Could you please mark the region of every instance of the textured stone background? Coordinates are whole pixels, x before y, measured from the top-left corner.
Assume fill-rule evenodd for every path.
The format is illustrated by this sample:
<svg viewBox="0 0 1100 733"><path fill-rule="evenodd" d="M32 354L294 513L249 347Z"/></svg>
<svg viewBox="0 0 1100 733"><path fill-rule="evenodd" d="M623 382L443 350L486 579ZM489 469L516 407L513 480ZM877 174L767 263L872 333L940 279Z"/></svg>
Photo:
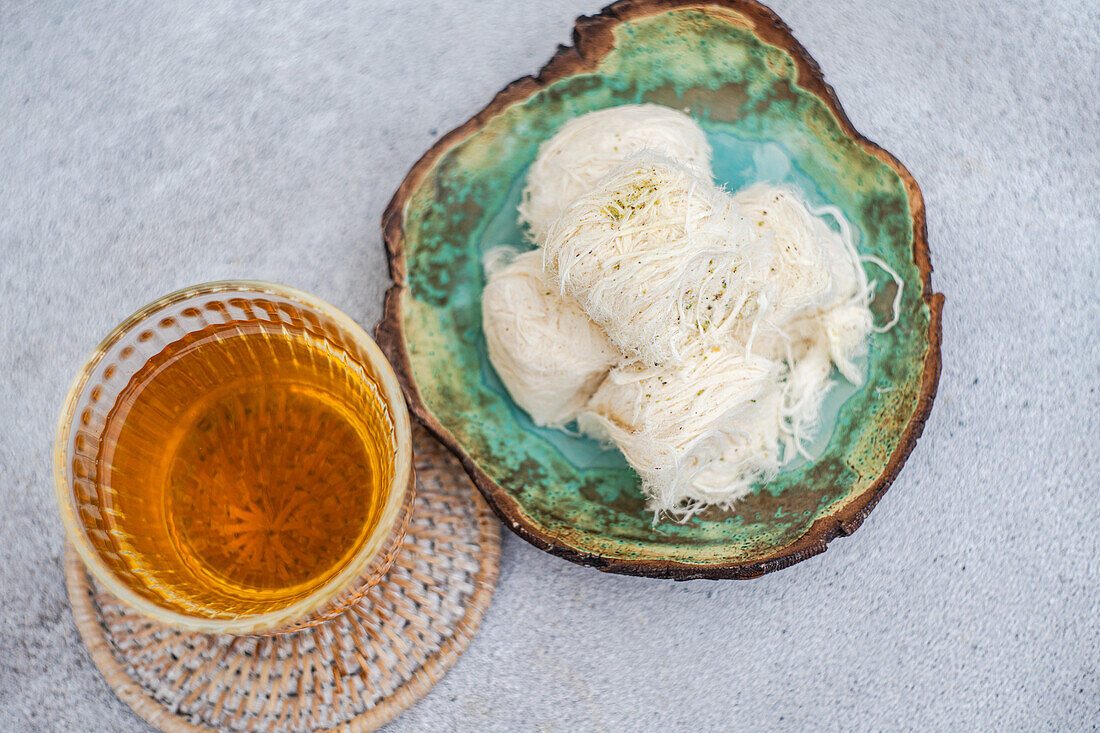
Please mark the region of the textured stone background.
<svg viewBox="0 0 1100 733"><path fill-rule="evenodd" d="M775 0L773 5L819 62L858 129L904 160L925 192L936 287L947 295L941 391L924 437L899 480L861 530L817 558L757 581L672 583L603 575L545 555L508 533L496 599L469 651L440 685L391 727L395 730L832 730L1087 730L1100 720L1100 449L1100 153L1100 13L1095 3L896 3ZM178 286L224 277L271 278L314 292L370 327L380 315L385 269L378 224L382 209L409 167L434 140L481 108L502 85L537 69L568 36L574 15L598 10L598 0L458 2L28 2L0 3L0 679L0 730L146 729L102 682L77 636L65 597L49 460L56 413L71 377L96 340L136 307Z"/></svg>

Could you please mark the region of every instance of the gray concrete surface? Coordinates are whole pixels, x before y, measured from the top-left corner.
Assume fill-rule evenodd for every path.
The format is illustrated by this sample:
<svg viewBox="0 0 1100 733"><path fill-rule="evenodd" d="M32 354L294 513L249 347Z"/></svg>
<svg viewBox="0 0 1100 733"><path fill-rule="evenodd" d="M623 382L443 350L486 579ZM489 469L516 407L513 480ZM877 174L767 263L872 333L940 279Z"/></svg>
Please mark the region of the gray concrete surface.
<svg viewBox="0 0 1100 733"><path fill-rule="evenodd" d="M508 534L496 598L468 652L440 685L391 727L393 731L848 730L1090 730L1100 721L1100 394L1100 40L1096 3L895 3L775 0L774 6L820 63L856 126L906 162L925 192L936 287L947 295L941 392L924 438L895 486L860 531L817 558L757 581L679 584L605 575L552 558ZM435 139L473 114L507 81L535 70L569 34L574 15L597 10L599 0L458 2L4 2L0 3L0 651L0 731L145 730L101 680L77 636L65 598L49 461L55 417L71 376L96 340L133 309L168 290L198 281L241 276L285 281L332 301L369 327L378 318L385 275L378 223L383 207L409 167Z"/></svg>

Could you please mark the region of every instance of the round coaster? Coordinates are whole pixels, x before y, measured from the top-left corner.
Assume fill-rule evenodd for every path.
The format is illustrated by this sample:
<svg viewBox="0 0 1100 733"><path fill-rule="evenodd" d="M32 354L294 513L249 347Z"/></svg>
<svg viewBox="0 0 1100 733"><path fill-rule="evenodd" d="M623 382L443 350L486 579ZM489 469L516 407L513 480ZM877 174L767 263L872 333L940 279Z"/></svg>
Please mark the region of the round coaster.
<svg viewBox="0 0 1100 733"><path fill-rule="evenodd" d="M237 636L194 633L160 625L136 613L99 587L87 572L71 546L66 553L67 585L77 627L97 666L117 695L150 724L166 732L225 730L244 731L373 730L389 722L428 692L466 649L491 599L497 578L500 546L499 524L455 458L422 429L414 429L415 465L418 481L411 522L400 551L386 576L359 601L333 618L300 630L268 636Z"/></svg>

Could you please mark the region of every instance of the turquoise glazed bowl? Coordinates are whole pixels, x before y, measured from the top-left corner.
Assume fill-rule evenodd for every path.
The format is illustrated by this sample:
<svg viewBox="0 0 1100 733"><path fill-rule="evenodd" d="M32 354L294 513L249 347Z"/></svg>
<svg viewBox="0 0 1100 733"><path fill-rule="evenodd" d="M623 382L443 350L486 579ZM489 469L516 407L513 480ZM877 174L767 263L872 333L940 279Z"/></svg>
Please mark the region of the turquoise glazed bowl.
<svg viewBox="0 0 1100 733"><path fill-rule="evenodd" d="M541 549L579 563L614 572L676 579L756 577L822 552L831 539L854 531L885 492L914 446L931 408L939 373L941 296L932 292L923 200L915 180L893 156L856 133L815 63L770 10L752 1L626 0L576 22L573 47L562 47L537 76L518 79L500 92L482 112L441 139L409 172L383 217L392 281L376 338L393 363L414 414L456 454L505 525ZM510 399L488 361L481 331L482 252L500 244L524 245L515 212L526 171L542 142L568 119L602 107L649 101L690 111L711 137L716 178L732 191L756 180L794 183L812 203L838 205L855 227L859 249L887 261L904 279L900 321L890 332L873 336L864 386L837 388L831 395L813 461L789 466L774 482L759 486L731 512L709 511L683 524L665 521L654 525L637 486L637 478L618 453L587 440L536 427ZM896 289L881 285L872 307L880 320L888 319Z"/></svg>

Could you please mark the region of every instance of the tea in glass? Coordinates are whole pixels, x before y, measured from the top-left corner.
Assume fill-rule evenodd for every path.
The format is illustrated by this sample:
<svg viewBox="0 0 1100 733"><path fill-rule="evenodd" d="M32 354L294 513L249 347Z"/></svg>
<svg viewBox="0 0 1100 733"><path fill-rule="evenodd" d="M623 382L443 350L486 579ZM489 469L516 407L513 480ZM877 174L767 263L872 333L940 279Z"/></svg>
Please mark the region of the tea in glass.
<svg viewBox="0 0 1100 733"><path fill-rule="evenodd" d="M309 309L271 297L234 295L192 304L183 302L116 352L119 360L103 369L101 384L85 390L88 405L76 422L71 455L72 488L80 524L96 554L129 590L154 604L186 616L215 619L250 617L283 610L315 595L353 566L380 530L393 527L398 429L372 364L341 327Z"/></svg>

